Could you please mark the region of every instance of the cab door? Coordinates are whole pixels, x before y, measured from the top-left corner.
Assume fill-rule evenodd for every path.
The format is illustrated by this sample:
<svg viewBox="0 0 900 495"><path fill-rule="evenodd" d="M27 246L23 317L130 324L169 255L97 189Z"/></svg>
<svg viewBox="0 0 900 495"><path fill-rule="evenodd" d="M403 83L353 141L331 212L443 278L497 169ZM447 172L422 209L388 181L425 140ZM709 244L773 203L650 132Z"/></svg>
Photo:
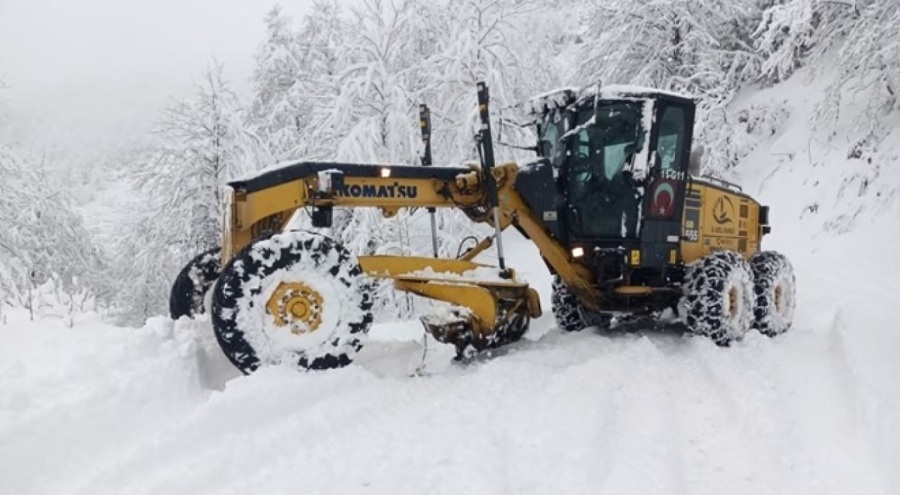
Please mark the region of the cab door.
<svg viewBox="0 0 900 495"><path fill-rule="evenodd" d="M689 160L695 109L693 102L660 99L657 105L656 124L650 137L651 168L644 199L641 235L641 259L631 262L644 267L663 267L680 261L679 247L685 188L688 177L687 168Z"/></svg>
<svg viewBox="0 0 900 495"><path fill-rule="evenodd" d="M640 192L635 182L630 179L627 168L643 145L643 106L641 101L612 101L600 101L595 107L579 109L573 131L567 132L565 167L563 171L565 179L565 214L570 240L594 244L600 242L618 246L625 240L637 241L640 204Z"/></svg>

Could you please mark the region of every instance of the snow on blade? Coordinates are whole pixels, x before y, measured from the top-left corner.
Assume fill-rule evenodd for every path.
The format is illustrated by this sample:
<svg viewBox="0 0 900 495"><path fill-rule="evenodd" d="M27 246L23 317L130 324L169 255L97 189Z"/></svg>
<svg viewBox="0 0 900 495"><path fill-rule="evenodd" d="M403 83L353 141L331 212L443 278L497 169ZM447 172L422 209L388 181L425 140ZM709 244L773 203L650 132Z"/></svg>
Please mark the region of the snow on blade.
<svg viewBox="0 0 900 495"><path fill-rule="evenodd" d="M405 274L409 276L451 281L459 281L476 282L480 281L493 282L516 282L516 279L504 278L501 274L501 269L494 267L484 266L458 273L437 271L430 267Z"/></svg>

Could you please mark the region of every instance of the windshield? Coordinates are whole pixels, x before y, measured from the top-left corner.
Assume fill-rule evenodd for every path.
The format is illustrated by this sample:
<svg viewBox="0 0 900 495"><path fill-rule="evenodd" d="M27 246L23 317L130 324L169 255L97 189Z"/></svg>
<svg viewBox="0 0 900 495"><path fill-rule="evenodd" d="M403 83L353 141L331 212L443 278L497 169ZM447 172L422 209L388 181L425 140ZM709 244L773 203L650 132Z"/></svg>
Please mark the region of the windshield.
<svg viewBox="0 0 900 495"><path fill-rule="evenodd" d="M639 196L636 189L630 180L626 167L643 145L641 122L641 102L620 101L600 104L596 109L589 107L577 110L574 128L565 134L563 140L566 144L567 188L569 200L570 222L577 235L590 238L628 237L636 235Z"/></svg>
<svg viewBox="0 0 900 495"><path fill-rule="evenodd" d="M641 105L630 102L618 102L602 105L597 109L595 117L594 108L586 108L578 111L575 129L566 135L573 140L572 155L589 157L593 172L609 179L622 172L625 164L631 159L632 155L639 147L642 134L639 127Z"/></svg>

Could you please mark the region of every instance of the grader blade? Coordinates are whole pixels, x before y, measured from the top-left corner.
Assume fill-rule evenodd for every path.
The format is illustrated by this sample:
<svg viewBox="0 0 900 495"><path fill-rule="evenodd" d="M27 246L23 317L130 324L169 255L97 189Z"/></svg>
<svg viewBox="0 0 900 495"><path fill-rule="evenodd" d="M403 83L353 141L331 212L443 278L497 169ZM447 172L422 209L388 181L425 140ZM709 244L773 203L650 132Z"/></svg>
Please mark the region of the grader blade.
<svg viewBox="0 0 900 495"><path fill-rule="evenodd" d="M511 270L504 272L495 267L479 264L466 260L442 259L418 257L371 256L360 258L360 263L367 275L378 278L392 279L396 289L416 294L431 299L446 302L450 306L442 306L421 318L424 328L438 341L455 345L460 358L472 350L478 351L518 340L526 331L531 318L540 317L541 311L538 294L525 283L515 279L515 272Z"/></svg>
<svg viewBox="0 0 900 495"><path fill-rule="evenodd" d="M458 357L464 356L474 339L474 330L477 325L477 320L472 313L466 308L454 306L439 307L419 318L427 333L441 343L453 344L456 348Z"/></svg>

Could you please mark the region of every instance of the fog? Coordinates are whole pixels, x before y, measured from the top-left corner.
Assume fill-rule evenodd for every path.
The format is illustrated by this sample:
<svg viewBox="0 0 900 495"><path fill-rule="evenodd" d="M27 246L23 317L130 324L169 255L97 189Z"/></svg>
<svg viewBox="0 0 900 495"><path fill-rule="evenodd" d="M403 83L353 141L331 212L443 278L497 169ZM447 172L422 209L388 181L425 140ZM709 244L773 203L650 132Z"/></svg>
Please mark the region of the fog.
<svg viewBox="0 0 900 495"><path fill-rule="evenodd" d="M8 87L0 92L0 104L7 115L7 138L31 148L86 150L106 149L146 133L170 98L187 96L213 57L224 65L225 74L239 92L247 94L255 49L264 38L263 17L274 3L242 0L53 0L0 0L0 76ZM299 18L311 0L299 0L285 6L284 11Z"/></svg>

